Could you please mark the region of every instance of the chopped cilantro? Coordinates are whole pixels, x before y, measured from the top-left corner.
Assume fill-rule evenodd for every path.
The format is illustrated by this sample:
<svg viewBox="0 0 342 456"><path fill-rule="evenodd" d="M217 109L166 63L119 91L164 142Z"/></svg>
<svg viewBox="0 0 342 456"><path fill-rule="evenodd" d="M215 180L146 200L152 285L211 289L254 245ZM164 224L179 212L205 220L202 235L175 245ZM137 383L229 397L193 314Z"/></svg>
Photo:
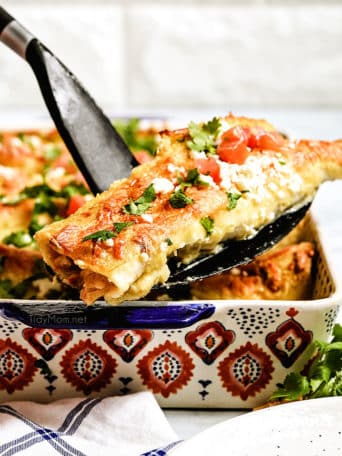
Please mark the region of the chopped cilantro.
<svg viewBox="0 0 342 456"><path fill-rule="evenodd" d="M133 222L113 222L114 230L100 230L96 232L92 233L88 235L83 238L83 241L92 240L100 241L104 241L115 237L126 228L129 226L133 225Z"/></svg>
<svg viewBox="0 0 342 456"><path fill-rule="evenodd" d="M212 234L214 227L214 221L211 217L207 216L209 217L204 217L200 219L200 222L203 227L205 230L207 235L209 236Z"/></svg>
<svg viewBox="0 0 342 456"><path fill-rule="evenodd" d="M189 127L189 133L191 137L191 140L187 141L187 146L191 149L195 151L203 151L207 153L212 154L216 153L216 145L215 143L220 130L221 123L218 118L214 117L212 120L202 124L198 124L194 122L190 122Z"/></svg>
<svg viewBox="0 0 342 456"><path fill-rule="evenodd" d="M194 168L189 170L185 179L179 177L178 180L182 188L187 187L194 185L201 185L208 186L209 184L201 179L201 176L197 168Z"/></svg>
<svg viewBox="0 0 342 456"><path fill-rule="evenodd" d="M118 234L122 231L129 226L133 225L133 222L115 222L113 223L116 234Z"/></svg>
<svg viewBox="0 0 342 456"><path fill-rule="evenodd" d="M143 150L147 151L151 156L156 156L157 142L155 133L151 132L141 132L140 127L140 119L133 118L126 121L122 121L118 120L114 122L114 126L117 131L126 143L132 152L137 152Z"/></svg>
<svg viewBox="0 0 342 456"><path fill-rule="evenodd" d="M279 159L279 161L278 161L280 165L286 165L286 161L283 159Z"/></svg>
<svg viewBox="0 0 342 456"><path fill-rule="evenodd" d="M332 396L342 396L342 325L336 324L333 331L333 338L331 342L325 342L315 341L313 344L316 350L309 367L303 373L293 372L287 375L283 383L278 385L278 390L273 393L270 399L271 401L278 400L283 400L287 401Z"/></svg>
<svg viewBox="0 0 342 456"><path fill-rule="evenodd" d="M236 193L228 192L227 194L228 200L228 204L227 209L230 210L236 208L238 200L241 198L242 194L243 193Z"/></svg>
<svg viewBox="0 0 342 456"><path fill-rule="evenodd" d="M150 184L145 190L140 198L135 201L131 200L128 204L124 206L123 211L124 213L129 214L136 215L140 215L146 212L150 207L152 202L156 199L156 195L154 185Z"/></svg>
<svg viewBox="0 0 342 456"><path fill-rule="evenodd" d="M83 242L86 241L90 240L103 241L110 239L116 236L116 233L113 231L103 229L105 230L100 230L95 232L88 235L83 238Z"/></svg>
<svg viewBox="0 0 342 456"><path fill-rule="evenodd" d="M182 189L176 190L178 191L173 192L169 200L170 203L173 208L183 208L187 206L188 205L193 203L192 199L186 195Z"/></svg>
<svg viewBox="0 0 342 456"><path fill-rule="evenodd" d="M77 194L83 195L90 194L90 191L81 183L72 182L70 183L64 187L62 189L60 192L60 196L69 199L74 195Z"/></svg>
<svg viewBox="0 0 342 456"><path fill-rule="evenodd" d="M174 245L173 244L173 243L171 239L170 238L166 238L165 241L168 246Z"/></svg>
<svg viewBox="0 0 342 456"><path fill-rule="evenodd" d="M30 245L33 241L32 237L31 236L27 231L21 230L20 231L14 232L7 236L2 240L3 243L8 245L10 244L20 248Z"/></svg>
<svg viewBox="0 0 342 456"><path fill-rule="evenodd" d="M44 155L45 159L49 162L51 162L55 160L60 156L62 152L60 148L54 144L52 142L51 144L47 144L44 151Z"/></svg>

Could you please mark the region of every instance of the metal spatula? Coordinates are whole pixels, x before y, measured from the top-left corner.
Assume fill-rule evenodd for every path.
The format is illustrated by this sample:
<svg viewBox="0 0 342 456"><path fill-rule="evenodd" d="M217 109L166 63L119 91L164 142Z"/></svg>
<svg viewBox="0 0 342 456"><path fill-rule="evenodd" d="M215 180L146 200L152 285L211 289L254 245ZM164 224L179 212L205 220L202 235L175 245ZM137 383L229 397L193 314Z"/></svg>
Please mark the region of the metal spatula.
<svg viewBox="0 0 342 456"><path fill-rule="evenodd" d="M0 7L0 40L8 46L29 63L34 72L49 112L60 134L92 191L95 194L106 190L113 181L128 176L135 163L134 159L127 146L116 131L109 120L76 78L43 44L13 18L10 14Z"/></svg>

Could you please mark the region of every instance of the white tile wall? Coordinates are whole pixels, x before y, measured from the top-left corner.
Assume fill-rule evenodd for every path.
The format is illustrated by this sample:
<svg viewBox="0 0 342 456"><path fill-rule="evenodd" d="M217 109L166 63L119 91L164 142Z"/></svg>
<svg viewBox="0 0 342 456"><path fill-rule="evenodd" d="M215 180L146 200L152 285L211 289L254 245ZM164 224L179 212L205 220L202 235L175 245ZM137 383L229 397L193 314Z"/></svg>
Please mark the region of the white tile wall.
<svg viewBox="0 0 342 456"><path fill-rule="evenodd" d="M180 108L217 106L226 110L237 106L274 107L342 107L342 2L318 0L212 0L80 0L55 2L51 0L3 0L1 4L7 8L44 42L73 70L99 102L106 107L113 107L117 110L134 108L143 109ZM27 107L42 109L43 105L33 75L25 63L1 45L0 50L0 109Z"/></svg>
<svg viewBox="0 0 342 456"><path fill-rule="evenodd" d="M123 54L122 9L116 5L111 5L107 2L99 5L79 2L74 5L61 3L53 4L42 2L33 2L27 1L23 4L16 3L12 4L13 0L1 2L12 14L56 54L78 77L100 103L104 103L109 99L116 106L123 106L124 100L123 92L125 60ZM32 71L29 66L10 50L1 45L0 50L0 106L44 108L40 93Z"/></svg>

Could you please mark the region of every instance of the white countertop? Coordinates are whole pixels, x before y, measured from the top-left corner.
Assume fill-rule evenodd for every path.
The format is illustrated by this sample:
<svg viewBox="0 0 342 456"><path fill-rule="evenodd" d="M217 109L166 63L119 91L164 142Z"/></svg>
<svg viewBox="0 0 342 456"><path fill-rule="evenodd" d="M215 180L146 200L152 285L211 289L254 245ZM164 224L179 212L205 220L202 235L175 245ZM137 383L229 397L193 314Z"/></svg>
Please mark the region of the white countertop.
<svg viewBox="0 0 342 456"><path fill-rule="evenodd" d="M283 111L272 110L238 109L233 113L266 118L280 129L292 137L305 138L336 139L342 136L342 110L304 111L291 110ZM320 230L328 241L328 247L330 251L332 260L335 264L335 270L342 271L342 180L323 184L316 197L312 210L318 222ZM195 410L174 409L165 411L166 416L181 440L185 439L215 424L247 412L242 410L209 410L201 409ZM46 125L50 123L45 114L27 112L0 113L0 128L22 128L35 126ZM174 113L174 118L187 120L194 119L206 119L213 115L222 113L222 109L217 111L212 109L204 111L180 112ZM141 112L129 112L124 115L145 115ZM167 115L171 110L165 110L162 114ZM158 113L150 113L158 118ZM342 321L341 313L338 321Z"/></svg>

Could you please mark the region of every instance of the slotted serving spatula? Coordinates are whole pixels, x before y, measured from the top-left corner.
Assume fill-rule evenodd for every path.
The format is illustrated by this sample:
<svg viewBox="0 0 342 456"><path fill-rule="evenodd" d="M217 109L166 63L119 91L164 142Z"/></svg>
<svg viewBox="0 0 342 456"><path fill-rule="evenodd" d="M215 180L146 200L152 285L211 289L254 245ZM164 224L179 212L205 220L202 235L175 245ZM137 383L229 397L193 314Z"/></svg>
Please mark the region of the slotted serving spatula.
<svg viewBox="0 0 342 456"><path fill-rule="evenodd" d="M109 120L76 78L59 59L6 11L0 6L0 40L28 62L34 72L47 107L54 122L60 134L92 191L95 194L106 190L114 180L128 176L135 163L134 159L127 146L116 131Z"/></svg>
<svg viewBox="0 0 342 456"><path fill-rule="evenodd" d="M86 180L91 190L95 194L106 190L113 181L128 176L136 163L130 151L109 120L76 78L56 56L6 11L0 6L0 40L28 62L33 70L50 114L61 136ZM171 275L168 283L160 287L156 287L153 293L159 294L163 292L176 296L183 293L189 282L215 274L250 261L257 255L267 250L287 234L303 218L310 204L300 209L288 212L264 228L253 238L242 241L228 241L219 253L206 255L188 265L170 262Z"/></svg>
<svg viewBox="0 0 342 456"><path fill-rule="evenodd" d="M252 261L256 255L263 253L271 248L291 231L301 220L310 208L311 203L306 203L305 205L296 210L290 210L279 217L273 222L262 228L253 238L242 240L230 240L223 243L222 248L218 253L204 255L188 265L181 263L176 259L168 264L171 272L169 281L161 285L155 286L152 291L148 296L151 299L163 294L167 294L174 299L185 299L189 291L189 287L192 282L226 271L232 268Z"/></svg>

